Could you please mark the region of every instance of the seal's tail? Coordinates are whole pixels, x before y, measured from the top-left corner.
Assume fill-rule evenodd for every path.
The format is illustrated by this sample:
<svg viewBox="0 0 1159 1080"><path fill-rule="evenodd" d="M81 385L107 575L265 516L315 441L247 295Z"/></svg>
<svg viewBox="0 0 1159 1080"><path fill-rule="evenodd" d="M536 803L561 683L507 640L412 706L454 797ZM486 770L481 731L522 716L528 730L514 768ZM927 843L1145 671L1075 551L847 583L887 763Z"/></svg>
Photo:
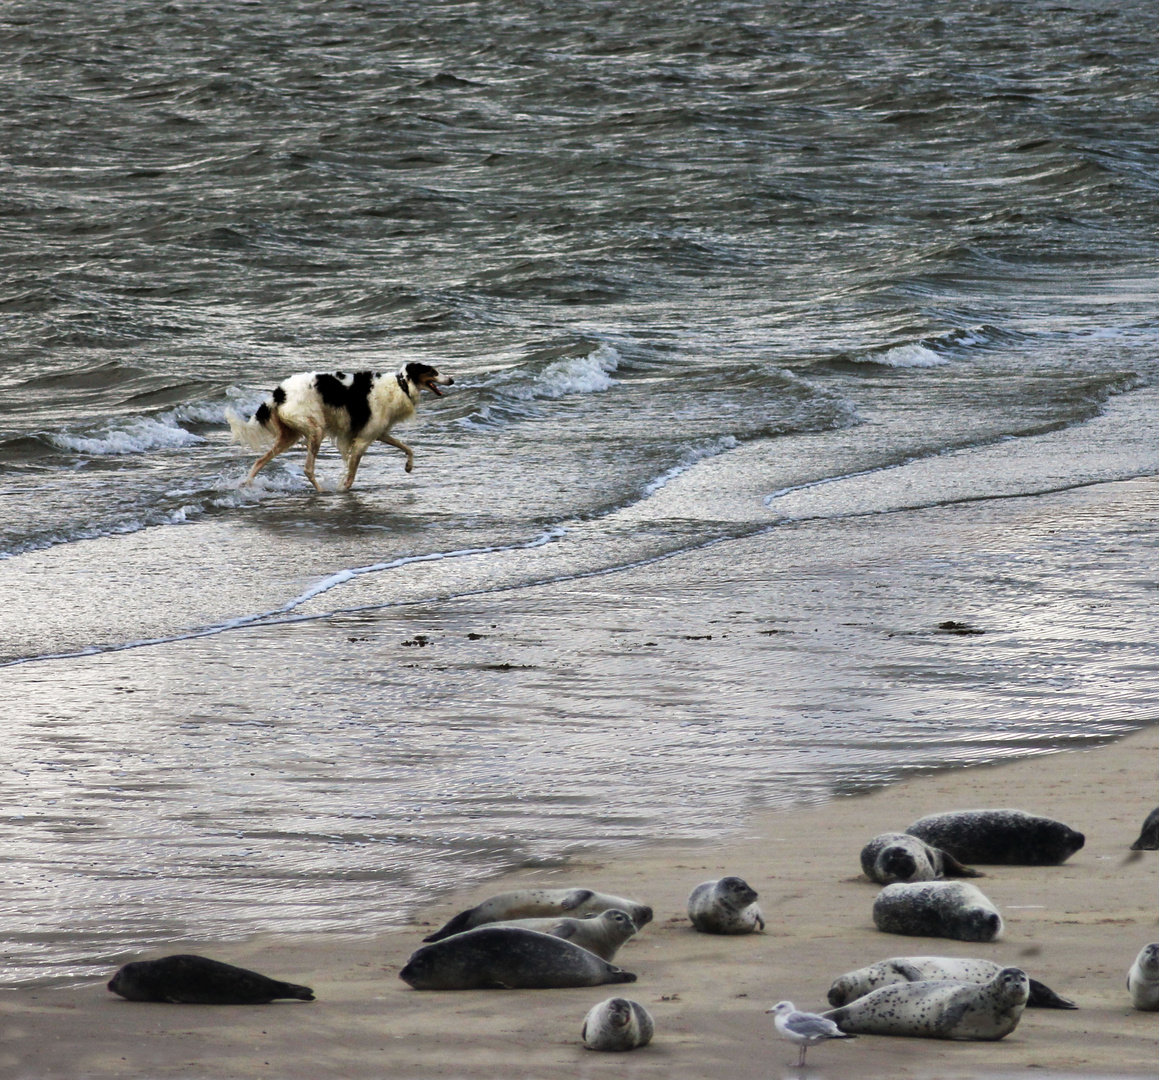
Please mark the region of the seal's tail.
<svg viewBox="0 0 1159 1080"><path fill-rule="evenodd" d="M1080 1007L1072 1000L1061 996L1039 981L1030 978L1029 983L1030 987L1029 998L1027 1004L1032 1007L1066 1009L1076 1009Z"/></svg>
<svg viewBox="0 0 1159 1080"><path fill-rule="evenodd" d="M294 984L282 983L281 986L282 992L279 996L287 998L291 998L306 1001L312 1001L316 999L313 990L308 987Z"/></svg>
<svg viewBox="0 0 1159 1080"><path fill-rule="evenodd" d="M264 404L247 423L232 409L225 409L225 417L230 426L233 441L248 447L252 450L260 452L266 450L274 441L273 435L263 426L261 418L264 412L268 418L269 412Z"/></svg>

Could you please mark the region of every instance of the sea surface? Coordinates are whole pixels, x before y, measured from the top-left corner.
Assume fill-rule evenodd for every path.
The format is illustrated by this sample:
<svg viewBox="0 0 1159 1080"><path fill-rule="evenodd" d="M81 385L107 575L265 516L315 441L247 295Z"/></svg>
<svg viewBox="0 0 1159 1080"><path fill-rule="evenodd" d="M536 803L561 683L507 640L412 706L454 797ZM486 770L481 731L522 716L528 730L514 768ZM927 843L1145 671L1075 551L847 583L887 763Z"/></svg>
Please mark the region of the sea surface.
<svg viewBox="0 0 1159 1080"><path fill-rule="evenodd" d="M514 865L551 865L593 845L718 836L745 812L883 782L909 769L985 761L1109 738L1155 719L1155 486L1159 457L1159 71L1152 5L1141 0L682 2L12 2L0 9L0 660L3 984L85 979L157 942L274 930L366 932L397 924L430 897ZM248 412L293 371L392 370L411 360L435 365L456 383L398 434L417 452L410 476L394 448L372 448L349 495L314 494L293 451L241 488L253 454L229 442L226 408ZM318 475L334 488L341 464L330 447Z"/></svg>

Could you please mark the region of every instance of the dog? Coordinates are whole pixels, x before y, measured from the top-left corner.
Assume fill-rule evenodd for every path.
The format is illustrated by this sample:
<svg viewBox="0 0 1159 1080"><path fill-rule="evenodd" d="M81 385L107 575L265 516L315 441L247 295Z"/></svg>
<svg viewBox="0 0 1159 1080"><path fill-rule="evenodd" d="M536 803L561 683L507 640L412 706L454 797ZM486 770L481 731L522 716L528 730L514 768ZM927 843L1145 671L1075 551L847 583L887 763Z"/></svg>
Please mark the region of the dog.
<svg viewBox="0 0 1159 1080"><path fill-rule="evenodd" d="M405 472L413 471L413 450L389 434L393 425L414 415L422 388L442 397L439 387L452 385L454 380L424 363L408 363L395 375L368 371L323 373L307 372L292 375L280 383L247 422L232 410L225 411L234 441L259 451L269 448L254 464L242 486L249 486L263 467L303 438L306 442L305 475L320 493L323 489L314 475L315 462L324 437L334 438L347 469L339 490L350 490L363 455L374 441L386 442L406 453Z"/></svg>

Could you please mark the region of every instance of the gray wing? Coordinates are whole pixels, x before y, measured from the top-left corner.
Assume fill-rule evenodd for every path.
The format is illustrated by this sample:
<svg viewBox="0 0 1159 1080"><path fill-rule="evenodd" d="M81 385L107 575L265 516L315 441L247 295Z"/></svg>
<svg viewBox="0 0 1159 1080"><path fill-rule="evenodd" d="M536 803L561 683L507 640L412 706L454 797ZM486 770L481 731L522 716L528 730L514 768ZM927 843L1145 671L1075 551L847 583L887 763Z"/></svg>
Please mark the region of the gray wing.
<svg viewBox="0 0 1159 1080"><path fill-rule="evenodd" d="M815 1038L837 1037L843 1034L833 1021L819 1015L800 1012L792 1012L786 1020L786 1027L795 1033L804 1037Z"/></svg>

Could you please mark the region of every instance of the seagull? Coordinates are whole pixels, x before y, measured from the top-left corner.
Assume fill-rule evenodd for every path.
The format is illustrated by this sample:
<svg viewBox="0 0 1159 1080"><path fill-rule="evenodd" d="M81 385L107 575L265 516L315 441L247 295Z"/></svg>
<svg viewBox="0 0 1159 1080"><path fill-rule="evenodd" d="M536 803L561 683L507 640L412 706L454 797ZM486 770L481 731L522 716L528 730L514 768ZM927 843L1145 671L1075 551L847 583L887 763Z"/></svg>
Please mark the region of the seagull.
<svg viewBox="0 0 1159 1080"><path fill-rule="evenodd" d="M834 1022L818 1014L797 1011L792 1002L782 1001L765 1012L774 1014L774 1023L778 1032L783 1038L800 1046L800 1054L797 1066L804 1066L807 1048L830 1039L855 1038L857 1036L843 1033Z"/></svg>

